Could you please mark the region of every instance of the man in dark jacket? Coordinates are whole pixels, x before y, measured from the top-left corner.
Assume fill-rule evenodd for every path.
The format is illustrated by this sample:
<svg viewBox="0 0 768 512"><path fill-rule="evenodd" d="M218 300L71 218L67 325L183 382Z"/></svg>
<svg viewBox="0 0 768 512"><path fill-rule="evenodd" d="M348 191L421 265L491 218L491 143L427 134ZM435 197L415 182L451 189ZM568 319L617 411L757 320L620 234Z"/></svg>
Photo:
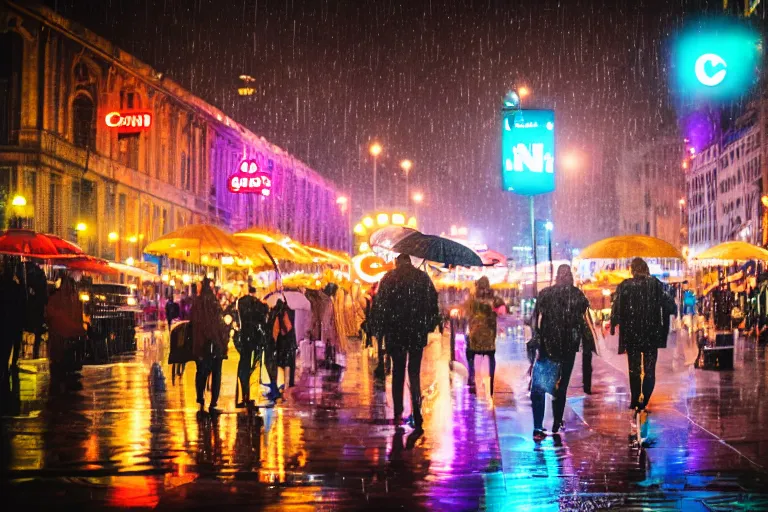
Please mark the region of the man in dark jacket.
<svg viewBox="0 0 768 512"><path fill-rule="evenodd" d="M611 335L615 334L615 327L619 325L619 354L627 353L631 396L630 409L645 410L655 386L655 369L659 348L665 348L670 324L670 316L676 312L674 300L664 291L662 283L651 275L647 264L642 258L635 258L631 263L632 277L622 282L617 288L611 314Z"/></svg>
<svg viewBox="0 0 768 512"><path fill-rule="evenodd" d="M422 425L421 404L420 371L423 350L427 343L427 336L438 324L440 319L437 293L431 280L427 274L412 266L409 255L401 254L396 258L396 268L388 273L381 281L372 309L373 330L375 335L384 337L388 352L393 362L392 393L393 397L395 426L402 425L404 380L407 362L414 422L416 428L420 429Z"/></svg>
<svg viewBox="0 0 768 512"><path fill-rule="evenodd" d="M250 377L257 363L261 361L267 340L266 331L267 316L269 312L268 306L256 297L256 289L249 285L248 294L237 300L237 308L240 322L240 339L238 348L240 355L237 372L242 392L242 399L236 406L240 408L251 406L253 402L250 397Z"/></svg>
<svg viewBox="0 0 768 512"><path fill-rule="evenodd" d="M562 427L568 386L575 362L576 355L582 342L584 315L589 306L589 302L581 290L575 287L571 268L567 265L562 265L558 268L555 285L544 289L539 294L533 314L532 329L539 339L538 358L542 360L551 360L560 364L560 379L552 400L553 420L552 432L557 434ZM543 421L545 410L545 394L534 386L531 391L531 396L534 421L534 437L538 438L544 436Z"/></svg>

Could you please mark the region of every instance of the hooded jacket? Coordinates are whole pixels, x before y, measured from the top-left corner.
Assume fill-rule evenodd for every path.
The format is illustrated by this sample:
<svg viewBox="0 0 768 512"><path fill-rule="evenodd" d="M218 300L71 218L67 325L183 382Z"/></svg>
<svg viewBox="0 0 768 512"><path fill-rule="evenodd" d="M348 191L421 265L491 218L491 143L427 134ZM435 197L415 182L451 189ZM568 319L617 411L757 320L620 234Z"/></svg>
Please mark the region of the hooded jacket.
<svg viewBox="0 0 768 512"><path fill-rule="evenodd" d="M670 324L670 315L677 313L673 298L664 291L662 283L656 278L651 276L639 276L624 280L617 288L611 314L611 330L613 334L615 326L619 325L619 355L629 351L643 351L666 347Z"/></svg>

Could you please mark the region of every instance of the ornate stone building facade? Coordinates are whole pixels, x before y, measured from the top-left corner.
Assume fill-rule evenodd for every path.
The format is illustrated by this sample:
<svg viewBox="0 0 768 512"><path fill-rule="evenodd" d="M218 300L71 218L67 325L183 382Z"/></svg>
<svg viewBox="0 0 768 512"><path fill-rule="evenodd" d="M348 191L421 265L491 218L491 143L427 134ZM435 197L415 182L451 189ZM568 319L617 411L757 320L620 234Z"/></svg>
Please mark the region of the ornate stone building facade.
<svg viewBox="0 0 768 512"><path fill-rule="evenodd" d="M283 150L255 134L151 68L100 37L45 8L4 1L0 5L0 148L0 228L5 228L13 218L38 231L55 234L80 243L90 253L113 259L139 255L144 245L167 232L189 224L207 222L235 230L256 226L281 232L301 242L331 249L348 249L350 235L346 216L337 203L338 193L334 185ZM261 171L272 173L271 195L230 193L227 180L244 159L256 161ZM151 125L127 134L117 128L113 112L149 112Z"/></svg>

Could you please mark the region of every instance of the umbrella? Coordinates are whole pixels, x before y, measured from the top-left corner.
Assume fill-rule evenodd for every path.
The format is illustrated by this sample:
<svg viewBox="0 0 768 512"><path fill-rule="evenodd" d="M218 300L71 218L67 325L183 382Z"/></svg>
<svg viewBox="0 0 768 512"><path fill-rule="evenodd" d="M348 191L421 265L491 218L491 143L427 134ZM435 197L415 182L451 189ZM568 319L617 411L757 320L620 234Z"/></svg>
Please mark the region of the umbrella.
<svg viewBox="0 0 768 512"><path fill-rule="evenodd" d="M611 259L615 260L639 257L644 258L665 258L684 259L679 250L669 243L660 239L644 235L623 235L604 239L594 243L582 250L579 255L578 259Z"/></svg>
<svg viewBox="0 0 768 512"><path fill-rule="evenodd" d="M106 275L115 275L119 273L118 269L111 266L108 261L103 259L85 255L61 260L52 260L53 265L60 265L72 271L76 271Z"/></svg>
<svg viewBox="0 0 768 512"><path fill-rule="evenodd" d="M265 253L265 248L276 260L288 261L299 263L312 263L314 258L306 249L286 236L276 233L272 233L261 230L257 228L252 228L234 234L234 240L239 250L244 253L252 257L263 257Z"/></svg>
<svg viewBox="0 0 768 512"><path fill-rule="evenodd" d="M369 243L370 247L379 247L390 250L399 242L406 238L415 234L421 234L417 230L402 226L392 225L384 227L373 232L369 238Z"/></svg>
<svg viewBox="0 0 768 512"><path fill-rule="evenodd" d="M457 242L438 236L424 234L417 232L401 240L392 247L392 251L443 264L449 266L479 267L483 265L482 259L470 248Z"/></svg>
<svg viewBox="0 0 768 512"><path fill-rule="evenodd" d="M346 265L350 264L349 256L345 254L341 254L312 247L304 246L303 248L307 251L315 258L321 261L333 264Z"/></svg>
<svg viewBox="0 0 768 512"><path fill-rule="evenodd" d="M44 235L51 241L56 248L58 254L63 255L81 255L85 254L82 248L76 244L63 239L57 236L49 234Z"/></svg>
<svg viewBox="0 0 768 512"><path fill-rule="evenodd" d="M144 252L151 254L162 255L177 259L185 260L195 263L204 263L206 259L224 256L240 257L241 253L231 235L212 225L197 224L199 225L190 225L162 236L145 247Z"/></svg>
<svg viewBox="0 0 768 512"><path fill-rule="evenodd" d="M58 255L58 251L56 247L49 237L31 230L17 229L10 229L0 233L0 253L21 256L30 256L45 259Z"/></svg>
<svg viewBox="0 0 768 512"><path fill-rule="evenodd" d="M271 308L275 307L278 299L283 299L290 308L294 310L300 310L311 311L311 304L304 294L296 290L286 290L282 291L274 291L267 295L264 300L267 305Z"/></svg>
<svg viewBox="0 0 768 512"><path fill-rule="evenodd" d="M693 259L700 261L710 260L725 261L731 262L757 260L768 261L768 250L762 248L742 241L732 241L719 244L710 248L693 257Z"/></svg>

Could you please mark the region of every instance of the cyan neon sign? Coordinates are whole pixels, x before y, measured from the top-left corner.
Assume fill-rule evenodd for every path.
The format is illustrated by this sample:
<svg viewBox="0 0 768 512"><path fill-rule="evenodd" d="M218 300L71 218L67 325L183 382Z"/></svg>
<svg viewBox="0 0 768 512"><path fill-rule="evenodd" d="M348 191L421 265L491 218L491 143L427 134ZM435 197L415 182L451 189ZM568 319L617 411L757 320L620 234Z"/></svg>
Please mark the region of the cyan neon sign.
<svg viewBox="0 0 768 512"><path fill-rule="evenodd" d="M504 110L502 120L502 186L504 190L528 196L552 192L555 188L555 163L554 110Z"/></svg>
<svg viewBox="0 0 768 512"><path fill-rule="evenodd" d="M757 80L761 57L762 45L761 36L747 25L737 20L709 20L688 27L675 40L672 49L672 83L675 95L685 103L721 103L739 99L748 93Z"/></svg>

